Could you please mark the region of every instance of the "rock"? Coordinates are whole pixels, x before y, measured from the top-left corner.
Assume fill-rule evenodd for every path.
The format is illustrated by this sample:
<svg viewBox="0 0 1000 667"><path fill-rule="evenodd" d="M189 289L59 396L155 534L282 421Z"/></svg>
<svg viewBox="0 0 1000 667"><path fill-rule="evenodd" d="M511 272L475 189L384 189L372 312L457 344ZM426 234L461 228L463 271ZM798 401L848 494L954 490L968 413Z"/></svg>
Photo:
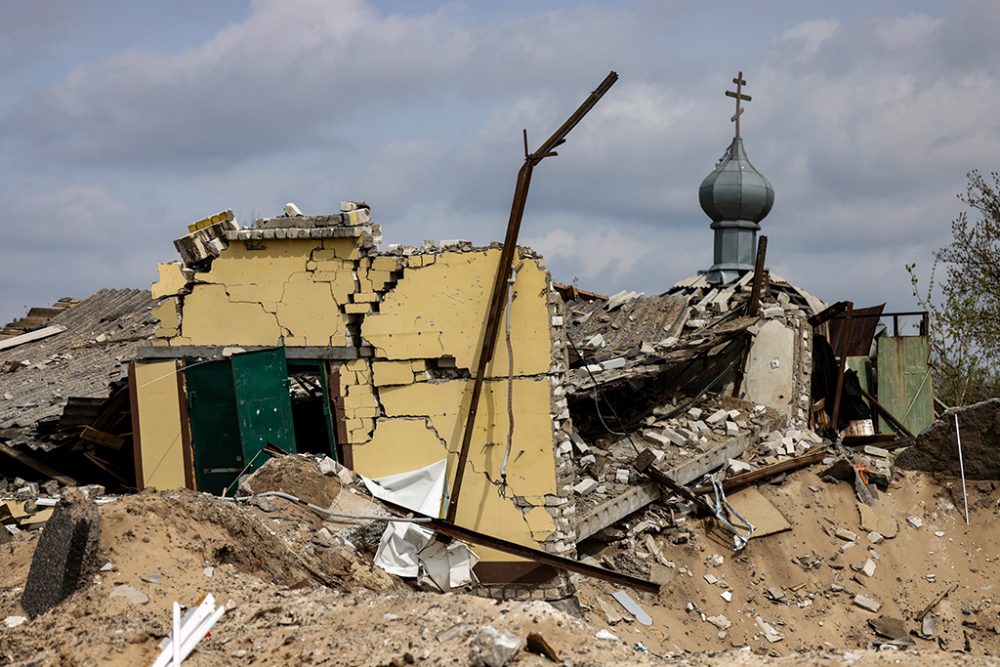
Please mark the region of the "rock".
<svg viewBox="0 0 1000 667"><path fill-rule="evenodd" d="M756 623L761 629L768 642L775 643L784 640L785 636L784 634L778 631L770 624L765 621L761 616L756 616Z"/></svg>
<svg viewBox="0 0 1000 667"><path fill-rule="evenodd" d="M598 603L605 615L606 621L609 625L615 625L625 620L623 614L618 609L616 605L612 605L599 596L597 599Z"/></svg>
<svg viewBox="0 0 1000 667"><path fill-rule="evenodd" d="M325 547L331 547L335 546L336 542L333 536L326 527L322 527L314 533L312 540L315 544Z"/></svg>
<svg viewBox="0 0 1000 667"><path fill-rule="evenodd" d="M626 360L622 357L615 358L600 363L601 368L606 371L609 370L624 368L626 364Z"/></svg>
<svg viewBox="0 0 1000 667"><path fill-rule="evenodd" d="M766 596L775 602L779 602L784 599L785 596L781 588L773 587L769 587L765 592Z"/></svg>
<svg viewBox="0 0 1000 667"><path fill-rule="evenodd" d="M210 566L206 566L208 567L203 568L203 575L208 578L210 578L214 576L214 567Z"/></svg>
<svg viewBox="0 0 1000 667"><path fill-rule="evenodd" d="M708 425L712 426L716 425L720 423L728 417L728 411L720 409L715 412L704 420Z"/></svg>
<svg viewBox="0 0 1000 667"><path fill-rule="evenodd" d="M153 584L160 584L162 580L162 575L158 572L153 571L146 574L141 577L142 581Z"/></svg>
<svg viewBox="0 0 1000 667"><path fill-rule="evenodd" d="M871 544L878 544L884 541L884 537L880 533L876 531L868 532L867 538Z"/></svg>
<svg viewBox="0 0 1000 667"><path fill-rule="evenodd" d="M876 569L876 563L870 558L866 560L861 569L862 573L869 577L873 577L875 573Z"/></svg>
<svg viewBox="0 0 1000 667"><path fill-rule="evenodd" d="M836 537L847 542L857 542L858 538L857 534L845 528L837 528L835 532Z"/></svg>
<svg viewBox="0 0 1000 667"><path fill-rule="evenodd" d="M97 561L100 536L100 517L95 504L78 492L68 491L44 527L33 556L27 580L21 599L21 606L32 618L50 609L92 581L92 577L98 570L99 566Z"/></svg>
<svg viewBox="0 0 1000 667"><path fill-rule="evenodd" d="M103 566L101 566L99 571L102 572L109 572L114 570L114 567L111 561L106 562Z"/></svg>
<svg viewBox="0 0 1000 667"><path fill-rule="evenodd" d="M908 640L909 638L905 622L901 619L882 616L875 619L869 619L868 624L874 630L876 634L882 637L893 640Z"/></svg>
<svg viewBox="0 0 1000 667"><path fill-rule="evenodd" d="M143 605L148 603L149 599L147 595L127 584L121 584L113 588L110 593L110 597L115 598L124 598L134 604L138 604Z"/></svg>
<svg viewBox="0 0 1000 667"><path fill-rule="evenodd" d="M886 516L880 516L878 522L878 531L885 539L894 539L898 533L899 526L898 522L894 517Z"/></svg>
<svg viewBox="0 0 1000 667"><path fill-rule="evenodd" d="M877 613L881 607L881 603L876 600L860 594L857 594L852 601L854 605L871 612Z"/></svg>
<svg viewBox="0 0 1000 667"><path fill-rule="evenodd" d="M923 522L921 518L916 516L911 515L907 517L907 522L912 528L919 529L923 526Z"/></svg>
<svg viewBox="0 0 1000 667"><path fill-rule="evenodd" d="M866 532L877 531L879 518L875 509L863 503L858 502L857 507L859 513L860 525L861 530Z"/></svg>
<svg viewBox="0 0 1000 667"><path fill-rule="evenodd" d="M334 476L338 473L340 466L337 462L330 457L326 456L318 462L319 471L323 474L329 476Z"/></svg>
<svg viewBox="0 0 1000 667"><path fill-rule="evenodd" d="M4 625L8 628L13 628L18 626L22 624L27 621L27 617L21 616L12 615L8 616L4 619Z"/></svg>
<svg viewBox="0 0 1000 667"><path fill-rule="evenodd" d="M276 497L262 496L255 496L248 502L264 512L271 513L280 510L280 505Z"/></svg>
<svg viewBox="0 0 1000 667"><path fill-rule="evenodd" d="M597 639L609 641L620 641L618 637L613 633L605 629L603 629L594 634Z"/></svg>
<svg viewBox="0 0 1000 667"><path fill-rule="evenodd" d="M719 615L706 617L705 621L706 620L721 630L728 630L732 625L731 621L723 615Z"/></svg>
<svg viewBox="0 0 1000 667"><path fill-rule="evenodd" d="M723 591L720 595L727 603L732 601L733 597L733 596L732 592L727 590L728 591Z"/></svg>
<svg viewBox="0 0 1000 667"><path fill-rule="evenodd" d="M459 623L446 630L437 633L436 636L437 641L442 643L466 636L472 632L472 626L466 623Z"/></svg>
<svg viewBox="0 0 1000 667"><path fill-rule="evenodd" d="M477 635L469 657L470 664L488 667L503 667L515 659L523 644L521 639L512 633L498 630L491 626L484 626Z"/></svg>

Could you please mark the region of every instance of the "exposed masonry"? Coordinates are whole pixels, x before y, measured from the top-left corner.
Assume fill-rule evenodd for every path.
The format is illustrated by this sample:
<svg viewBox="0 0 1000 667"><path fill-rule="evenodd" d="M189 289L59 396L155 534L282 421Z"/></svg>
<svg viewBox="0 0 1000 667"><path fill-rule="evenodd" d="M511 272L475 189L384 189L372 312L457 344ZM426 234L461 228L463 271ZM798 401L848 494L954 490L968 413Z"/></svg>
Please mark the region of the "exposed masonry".
<svg viewBox="0 0 1000 667"><path fill-rule="evenodd" d="M419 422L442 448L442 454L456 454L457 445L437 430L432 414L400 414L399 406L391 415L383 403L382 389L426 383L444 385L470 381L472 363L458 363L455 355L468 355L468 350L447 350L446 331L438 332L435 354L400 358L396 347L389 355L362 334L367 317L379 317L386 299L417 272L438 262L444 256L500 250L501 243L479 248L466 241L425 242L419 247L390 246L387 252L379 252L380 229L368 223L367 208L351 213L313 218L279 218L259 222L256 229L203 229L191 235L207 238L200 256L182 255L193 268L183 267L176 279L177 289L162 291L175 306L160 311L159 345L240 345L239 341L191 341L189 333L196 323L184 322L187 303L198 290L224 289L227 302L257 306L274 320L278 337L273 344L291 346L314 345L353 348L358 358L343 362L338 370L346 445L360 449L371 443L379 427L390 422ZM564 384L568 360L561 301L541 258L528 248L519 248L519 260L534 263L544 276L544 288L536 295L515 291L515 300L544 297L550 347L547 363L513 375L515 390L531 388L522 383L545 383L550 399L549 416L555 484L554 492L535 496L519 490L519 480L510 480L505 497L524 519L524 530L545 552L575 557L575 502L572 487L574 476L570 435L572 428ZM329 286L329 298L336 302L339 328L318 341L313 330L301 330L302 311L283 310L284 301L302 292L302 282ZM226 261L231 272L235 255L224 253L228 244L242 244L242 255L249 259L257 255L291 268L283 282L266 286L264 274L258 284L227 284L224 277L212 276L213 261ZM496 364L487 380L483 400L492 393L495 408L506 420L507 362ZM491 485L489 455L471 457L465 475L480 475ZM292 256L278 252L287 242L315 241L311 248L304 244L301 269ZM562 597L570 592L570 580L561 577L546 590L548 597ZM486 447L506 447L506 428L499 428ZM485 585L482 594L517 597L522 593ZM538 419L538 413L514 415L515 444L520 420ZM508 464L509 471L519 465L516 451ZM526 480L545 471L524 472ZM538 520L540 510L552 522ZM483 305L490 295L482 294Z"/></svg>

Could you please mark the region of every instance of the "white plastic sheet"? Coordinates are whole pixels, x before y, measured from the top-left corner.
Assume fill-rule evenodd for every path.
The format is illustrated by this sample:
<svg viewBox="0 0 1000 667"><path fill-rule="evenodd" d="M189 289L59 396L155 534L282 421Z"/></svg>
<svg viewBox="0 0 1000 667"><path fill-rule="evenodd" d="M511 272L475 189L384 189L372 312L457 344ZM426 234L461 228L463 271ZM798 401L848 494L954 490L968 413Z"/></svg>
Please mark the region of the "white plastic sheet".
<svg viewBox="0 0 1000 667"><path fill-rule="evenodd" d="M443 591L477 582L472 570L479 559L465 543L454 541L447 545L437 541L433 531L418 524L390 523L383 534L374 563L386 571L399 576L415 578L425 574ZM376 479L361 478L372 495L426 516L439 518L447 473L446 460L442 460L420 469Z"/></svg>

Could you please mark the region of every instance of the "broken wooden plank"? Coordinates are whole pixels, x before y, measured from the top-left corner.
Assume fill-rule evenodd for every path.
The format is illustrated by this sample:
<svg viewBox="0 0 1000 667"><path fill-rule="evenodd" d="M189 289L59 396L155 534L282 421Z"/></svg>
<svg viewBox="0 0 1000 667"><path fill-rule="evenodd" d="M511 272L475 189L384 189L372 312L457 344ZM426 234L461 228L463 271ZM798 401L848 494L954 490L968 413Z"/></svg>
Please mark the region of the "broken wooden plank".
<svg viewBox="0 0 1000 667"><path fill-rule="evenodd" d="M22 464L49 478L57 481L64 486L79 486L77 480L54 469L30 455L25 453L5 444L0 443L0 452L12 458Z"/></svg>
<svg viewBox="0 0 1000 667"><path fill-rule="evenodd" d="M722 482L723 489L728 492L771 477L819 462L826 456L825 450L821 449L814 452L769 466L730 477ZM700 495L711 493L715 490L710 485L696 487L693 492Z"/></svg>
<svg viewBox="0 0 1000 667"><path fill-rule="evenodd" d="M942 601L951 593L958 588L958 584L955 584L947 589L933 600L920 612L915 617L916 622L920 622Z"/></svg>
<svg viewBox="0 0 1000 667"><path fill-rule="evenodd" d="M102 431L91 426L85 426L80 436L80 439L98 445L115 450L119 450L124 445L125 441L123 437Z"/></svg>
<svg viewBox="0 0 1000 667"><path fill-rule="evenodd" d="M727 496L727 500L735 511L755 527L753 537L762 537L790 530L792 527L787 518L775 505L754 487L750 487L741 490L731 495Z"/></svg>
<svg viewBox="0 0 1000 667"><path fill-rule="evenodd" d="M862 388L858 388L862 394L891 425L906 436L911 438L914 437L912 432L903 424L886 408L872 395Z"/></svg>
<svg viewBox="0 0 1000 667"><path fill-rule="evenodd" d="M61 325L53 325L1 340L0 341L0 350L5 350L27 343L39 340L64 332L67 328Z"/></svg>

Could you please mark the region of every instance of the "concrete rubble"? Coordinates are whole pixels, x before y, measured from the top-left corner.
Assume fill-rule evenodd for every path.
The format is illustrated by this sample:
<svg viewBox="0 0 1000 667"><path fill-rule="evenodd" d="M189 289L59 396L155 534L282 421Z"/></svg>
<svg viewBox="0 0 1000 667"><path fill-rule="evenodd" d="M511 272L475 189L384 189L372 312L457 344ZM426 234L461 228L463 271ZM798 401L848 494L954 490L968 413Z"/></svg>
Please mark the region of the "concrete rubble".
<svg viewBox="0 0 1000 667"><path fill-rule="evenodd" d="M253 661L280 664L436 664L452 659L494 667L559 657L566 664L653 664L666 659L803 656L822 662L832 651L906 650L918 657L941 650L1000 652L999 608L982 587L1000 575L991 523L998 512L1000 474L990 462L995 402L949 413L913 438L833 426L828 366L816 346L831 345L827 305L775 274L746 271L723 285L698 274L656 295L626 289L609 297L553 282L540 255L518 247L518 268L510 284L511 334L501 336L483 391L454 527L469 531L457 538L442 524L454 478L486 301L501 247L456 240L383 247L368 203L347 201L333 214L305 215L290 202L284 214L242 227L229 210L198 221L175 244L182 261L163 264L153 291L107 293L42 311L8 332L15 344L0 353L0 470L0 558L11 564L0 576L0 661L58 660L57 636L83 653L82 665L149 663L170 628L170 605L212 592L227 611L196 651L209 665ZM249 429L239 364L280 350L283 376L256 414L287 407L296 428L325 419L307 438L281 440L280 423ZM971 526L959 521L960 488L921 471L953 473L949 435L955 413L968 433ZM230 415L213 449L197 433L207 412ZM391 502L415 488L407 475L426 482L413 506ZM50 325L64 328L33 341L15 338ZM232 407L214 398L208 387L234 392ZM225 369L201 386L197 369ZM234 431L237 455L221 456ZM390 550L401 571L384 566ZM878 361L850 354L855 366Z"/></svg>

